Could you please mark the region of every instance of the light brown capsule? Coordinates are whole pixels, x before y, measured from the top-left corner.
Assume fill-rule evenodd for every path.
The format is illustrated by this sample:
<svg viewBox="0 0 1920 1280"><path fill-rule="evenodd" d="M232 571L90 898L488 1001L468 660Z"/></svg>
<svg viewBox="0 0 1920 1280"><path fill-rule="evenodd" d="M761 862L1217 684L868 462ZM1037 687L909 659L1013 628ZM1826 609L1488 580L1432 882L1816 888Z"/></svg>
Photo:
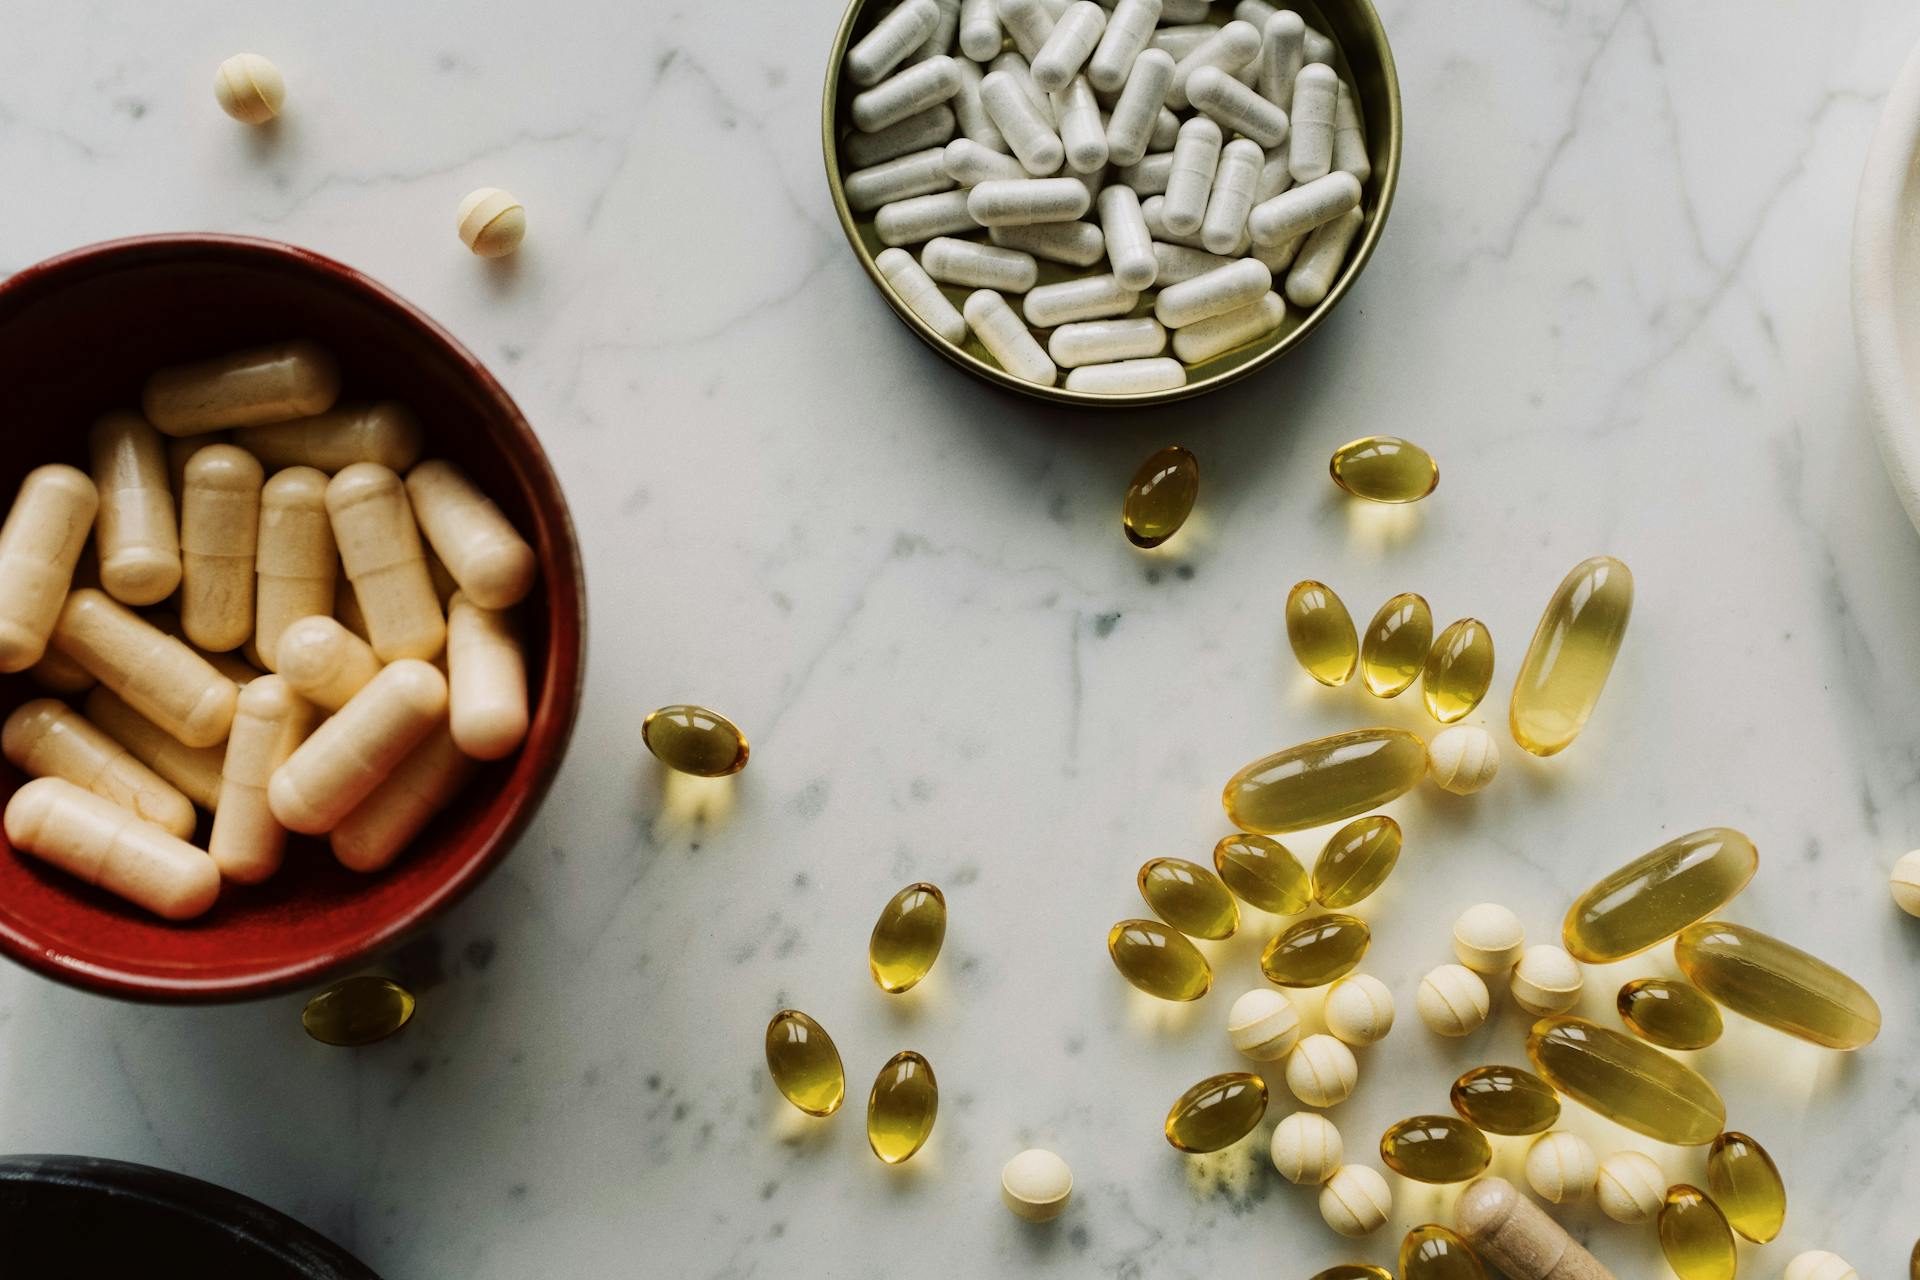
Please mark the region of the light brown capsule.
<svg viewBox="0 0 1920 1280"><path fill-rule="evenodd" d="M332 615L339 563L333 534L325 503L327 475L311 467L290 467L275 474L262 488L257 554L255 647L268 670L278 671L277 649L281 635L291 624L308 617Z"/></svg>
<svg viewBox="0 0 1920 1280"><path fill-rule="evenodd" d="M53 637L60 648L134 709L189 747L212 747L225 739L232 720L238 687L181 641L165 634L97 589L85 588L71 592L60 613Z"/></svg>
<svg viewBox="0 0 1920 1280"><path fill-rule="evenodd" d="M159 370L148 378L142 398L146 418L158 429L169 436L188 436L231 427L255 426L314 415L331 408L339 392L340 370L332 353L311 341L295 340Z"/></svg>
<svg viewBox="0 0 1920 1280"><path fill-rule="evenodd" d="M194 807L187 797L134 757L113 738L56 699L34 699L16 709L0 728L0 754L29 777L59 777L111 802L179 838L190 838L197 823Z"/></svg>
<svg viewBox="0 0 1920 1280"><path fill-rule="evenodd" d="M367 404L344 405L310 417L246 429L236 441L251 452L268 468L311 467L330 475L358 462L372 462L402 474L418 460L424 447L424 436L417 419L405 405L390 400Z"/></svg>
<svg viewBox="0 0 1920 1280"><path fill-rule="evenodd" d="M325 499L339 551L357 603L367 623L371 646L385 662L405 658L431 659L439 655L445 642L445 620L426 567L421 540L407 492L398 475L376 464L359 462L340 471L329 483Z"/></svg>
<svg viewBox="0 0 1920 1280"><path fill-rule="evenodd" d="M463 592L483 608L501 610L520 602L529 591L537 569L536 554L496 506L460 470L447 461L435 459L416 465L406 476L406 488L422 532Z"/></svg>
<svg viewBox="0 0 1920 1280"><path fill-rule="evenodd" d="M401 761L446 716L447 688L444 676L433 665L405 658L386 667L343 708L321 724L273 775L268 790L273 816L287 829L307 834L323 834L332 830L378 787Z"/></svg>
<svg viewBox="0 0 1920 1280"><path fill-rule="evenodd" d="M329 838L336 859L350 870L363 873L377 872L392 864L432 821L458 794L477 766L458 749L445 725L437 725L334 829Z"/></svg>
<svg viewBox="0 0 1920 1280"><path fill-rule="evenodd" d="M227 879L242 884L261 884L279 869L285 852L286 830L272 815L267 794L269 780L311 730L315 710L292 690L283 677L268 675L251 682L241 692L223 763L221 795L207 850Z"/></svg>
<svg viewBox="0 0 1920 1280"><path fill-rule="evenodd" d="M92 477L100 498L95 532L102 586L115 598L135 607L155 604L169 596L181 582L181 562L177 513L168 475L164 438L138 414L112 411L97 420L88 435Z"/></svg>
<svg viewBox="0 0 1920 1280"><path fill-rule="evenodd" d="M295 622L280 637L276 653L281 673L298 693L328 713L339 710L380 671L381 663L365 640L331 617L308 617Z"/></svg>
<svg viewBox="0 0 1920 1280"><path fill-rule="evenodd" d="M93 480L73 467L55 464L28 472L0 529L0 673L20 672L36 664L44 654L73 581L75 569L90 534L99 502Z"/></svg>
<svg viewBox="0 0 1920 1280"><path fill-rule="evenodd" d="M196 453L186 470L181 529L182 573L180 619L188 640L200 649L222 654L238 648L254 634L256 553L264 475L260 464L247 451L231 445L215 445Z"/></svg>
<svg viewBox="0 0 1920 1280"><path fill-rule="evenodd" d="M220 872L208 855L117 805L58 777L34 779L19 787L5 807L4 832L10 845L167 919L179 922L202 914L212 906L220 890Z"/></svg>
<svg viewBox="0 0 1920 1280"><path fill-rule="evenodd" d="M517 631L508 613L482 608L457 592L449 603L447 648L452 736L463 752L478 760L498 760L512 753L525 739L529 723L526 662Z"/></svg>
<svg viewBox="0 0 1920 1280"><path fill-rule="evenodd" d="M217 808L225 746L188 747L135 710L111 690L97 686L88 693L84 706L85 717L128 750L134 757L188 797L194 805L211 812Z"/></svg>

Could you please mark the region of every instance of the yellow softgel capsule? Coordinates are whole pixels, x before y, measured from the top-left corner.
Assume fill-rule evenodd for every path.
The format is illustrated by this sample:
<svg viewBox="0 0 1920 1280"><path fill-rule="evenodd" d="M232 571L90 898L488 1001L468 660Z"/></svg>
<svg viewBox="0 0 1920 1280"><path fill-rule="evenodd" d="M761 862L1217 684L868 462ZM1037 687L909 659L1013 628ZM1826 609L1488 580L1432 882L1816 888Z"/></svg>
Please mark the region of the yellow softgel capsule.
<svg viewBox="0 0 1920 1280"><path fill-rule="evenodd" d="M1244 830L1267 834L1278 834L1338 822L1384 806L1421 782L1427 770L1426 747L1418 736L1405 730L1381 727L1355 730L1310 741L1256 760L1239 770L1225 786L1222 799L1230 819Z"/></svg>
<svg viewBox="0 0 1920 1280"><path fill-rule="evenodd" d="M1381 698L1395 698L1418 679L1431 650L1433 637L1431 609L1417 593L1403 593L1392 598L1377 611L1362 638L1361 669L1368 691Z"/></svg>
<svg viewBox="0 0 1920 1280"><path fill-rule="evenodd" d="M801 1011L783 1008L770 1019L765 1036L765 1053L769 1071L778 1091L799 1110L816 1117L826 1117L837 1111L845 1098L845 1077L842 1061L834 1042L816 1020Z"/></svg>
<svg viewBox="0 0 1920 1280"><path fill-rule="evenodd" d="M918 882L899 890L884 907L870 937L869 957L871 974L882 990L892 994L905 993L921 981L933 967L943 945L947 924L947 905L942 891L932 883Z"/></svg>
<svg viewBox="0 0 1920 1280"><path fill-rule="evenodd" d="M1260 962L1262 973L1276 985L1295 988L1315 988L1329 985L1353 971L1364 957L1370 943L1370 932L1366 923L1350 915L1328 914L1301 921L1278 934L1264 948Z"/></svg>
<svg viewBox="0 0 1920 1280"><path fill-rule="evenodd" d="M1451 1103L1459 1114L1484 1132L1508 1136L1521 1136L1545 1132L1558 1120L1561 1108L1557 1095L1543 1079L1519 1067L1491 1065L1470 1070L1457 1079L1450 1092Z"/></svg>
<svg viewBox="0 0 1920 1280"><path fill-rule="evenodd" d="M1169 1143L1182 1152L1197 1154L1218 1151L1242 1139L1260 1123L1267 1109L1268 1093L1264 1079L1252 1073L1232 1072L1206 1078L1185 1091L1169 1110L1163 1130Z"/></svg>
<svg viewBox="0 0 1920 1280"><path fill-rule="evenodd" d="M1657 1220L1658 1237L1666 1260L1680 1280L1732 1280L1736 1273L1737 1259L1732 1232L1720 1209L1700 1190L1684 1183L1669 1188Z"/></svg>
<svg viewBox="0 0 1920 1280"><path fill-rule="evenodd" d="M1709 1151L1707 1165L1708 1185L1715 1203L1721 1208L1730 1226L1746 1239L1763 1244L1775 1238L1783 1227L1787 1206L1786 1188L1773 1160L1757 1141L1743 1133L1728 1131L1715 1139Z"/></svg>
<svg viewBox="0 0 1920 1280"><path fill-rule="evenodd" d="M1708 998L1687 983L1655 978L1629 980L1620 989L1616 998L1616 1008L1624 1024L1643 1039L1667 1049L1689 1051L1706 1048L1718 1040L1723 1030L1723 1021L1717 1008Z"/></svg>
<svg viewBox="0 0 1920 1280"><path fill-rule="evenodd" d="M1110 929L1107 940L1109 953L1123 977L1142 992L1161 999L1178 1002L1193 1001L1206 995L1212 984L1212 971L1206 959L1184 935L1154 920L1131 919L1118 922Z"/></svg>
<svg viewBox="0 0 1920 1280"><path fill-rule="evenodd" d="M1422 671L1422 695L1429 714L1444 725L1457 722L1476 708L1483 699L1491 683L1495 667L1495 658L1492 637L1486 625L1473 617L1451 622L1436 638L1426 658Z"/></svg>
<svg viewBox="0 0 1920 1280"><path fill-rule="evenodd" d="M1222 879L1203 866L1179 858L1163 857L1150 860L1140 868L1136 879L1142 897L1160 918L1189 936L1217 940L1231 937L1239 926L1239 914L1233 896Z"/></svg>
<svg viewBox="0 0 1920 1280"><path fill-rule="evenodd" d="M1602 555L1582 562L1569 573L1550 600L1525 655L1510 703L1510 727L1516 742L1535 756L1552 756L1567 748L1584 728L1604 688L1626 630L1632 608L1633 586L1631 573L1621 561Z"/></svg>
<svg viewBox="0 0 1920 1280"><path fill-rule="evenodd" d="M1251 906L1274 914L1293 915L1305 910L1312 902L1311 877L1288 849L1270 837L1237 833L1220 840L1214 850L1215 867L1222 880L1234 895Z"/></svg>
<svg viewBox="0 0 1920 1280"><path fill-rule="evenodd" d="M1394 1123L1384 1132L1379 1144L1382 1159L1392 1170L1417 1181L1433 1184L1465 1183L1483 1172L1491 1162L1491 1149L1485 1137L1472 1125L1454 1116L1419 1115Z"/></svg>
<svg viewBox="0 0 1920 1280"><path fill-rule="evenodd" d="M1123 529L1129 541L1142 549L1160 546L1175 534L1187 520L1197 499L1199 472L1197 460L1191 452L1179 445L1170 445L1153 454L1137 470L1127 490L1123 504Z"/></svg>
<svg viewBox="0 0 1920 1280"><path fill-rule="evenodd" d="M883 1066L869 1095L867 1129L870 1146L877 1158L890 1165L903 1163L920 1150L932 1132L938 1111L938 1088L931 1066L921 1054L908 1049L897 1054Z"/></svg>
<svg viewBox="0 0 1920 1280"><path fill-rule="evenodd" d="M1675 838L1601 879L1572 904L1562 925L1565 950L1584 963L1609 963L1641 953L1717 911L1742 890L1757 871L1758 853L1749 837L1732 829L1716 826Z"/></svg>
<svg viewBox="0 0 1920 1280"><path fill-rule="evenodd" d="M1423 1224L1410 1230L1400 1246L1399 1259L1401 1280L1486 1280L1486 1272L1469 1246L1452 1230L1437 1224Z"/></svg>
<svg viewBox="0 0 1920 1280"><path fill-rule="evenodd" d="M724 777L740 772L746 766L751 749L744 735L727 717L703 707L687 704L674 704L651 711L642 722L642 738L649 749L662 763L676 771L703 777Z"/></svg>
<svg viewBox="0 0 1920 1280"><path fill-rule="evenodd" d="M1315 864L1312 875L1314 899L1321 906L1336 909L1350 907L1369 897L1385 882L1397 862L1402 846L1402 829L1393 818L1373 814L1348 823L1333 834Z"/></svg>
<svg viewBox="0 0 1920 1280"><path fill-rule="evenodd" d="M1710 1143L1724 1128L1726 1106L1711 1084L1688 1066L1627 1035L1574 1016L1544 1017L1534 1024L1527 1043L1528 1055L1537 1072L1559 1093L1636 1132L1673 1145L1698 1146Z"/></svg>
<svg viewBox="0 0 1920 1280"><path fill-rule="evenodd" d="M1432 493L1438 484L1438 466L1423 448L1404 439L1388 436L1369 436L1344 444L1333 452L1329 468L1333 480L1342 489L1356 497L1380 503L1401 504L1417 501Z"/></svg>
<svg viewBox="0 0 1920 1280"><path fill-rule="evenodd" d="M1285 612L1286 628L1290 645L1299 665L1316 681L1331 688L1344 685L1355 672L1359 656L1359 640L1351 615L1337 594L1325 584L1311 579L1296 583L1289 592Z"/></svg>
<svg viewBox="0 0 1920 1280"><path fill-rule="evenodd" d="M302 1024L308 1035L317 1041L336 1047L360 1047L384 1040L406 1026L416 1010L416 999L409 990L386 978L364 974L335 983L312 997L303 1009Z"/></svg>
<svg viewBox="0 0 1920 1280"><path fill-rule="evenodd" d="M1725 1008L1797 1037L1832 1049L1853 1050L1870 1043L1879 1033L1882 1013L1871 995L1856 981L1812 955L1760 932L1721 920L1693 924L1679 934L1675 948L1676 961L1689 980Z"/></svg>
<svg viewBox="0 0 1920 1280"><path fill-rule="evenodd" d="M1338 1264L1317 1274L1310 1280L1394 1280L1391 1272L1379 1267L1367 1264Z"/></svg>

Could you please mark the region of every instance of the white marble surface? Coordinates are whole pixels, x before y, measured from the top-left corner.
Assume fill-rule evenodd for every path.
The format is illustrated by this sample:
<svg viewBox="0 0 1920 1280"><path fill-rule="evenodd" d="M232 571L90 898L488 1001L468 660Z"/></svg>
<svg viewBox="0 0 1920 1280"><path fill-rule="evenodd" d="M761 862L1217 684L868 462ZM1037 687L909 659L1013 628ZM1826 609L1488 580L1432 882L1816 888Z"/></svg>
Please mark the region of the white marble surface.
<svg viewBox="0 0 1920 1280"><path fill-rule="evenodd" d="M593 621L589 703L553 799L516 856L399 964L421 984L422 1013L402 1038L357 1054L319 1048L298 1030L299 998L199 1011L125 1006L0 971L0 1150L86 1152L160 1164L245 1190L341 1239L389 1277L920 1275L1304 1276L1344 1257L1388 1261L1399 1232L1446 1207L1403 1184L1391 1231L1345 1244L1251 1147L1223 1161L1183 1160L1159 1136L1164 1107L1191 1081L1239 1065L1219 1029L1267 926L1222 949L1216 994L1188 1011L1148 1018L1101 953L1106 925L1139 910L1132 872L1150 854L1203 856L1224 829L1217 787L1244 760L1297 739L1369 721L1418 724L1416 708L1309 688L1284 651L1279 606L1295 578L1324 577L1361 613L1403 588L1492 625L1503 660L1491 721L1544 597L1575 560L1605 550L1635 567L1640 597L1628 644L1593 729L1557 761L1519 759L1475 802L1422 793L1400 804L1409 853L1368 914L1403 1017L1336 1118L1359 1156L1397 1116L1441 1107L1459 1069L1518 1057L1523 1019L1509 1006L1467 1043L1438 1043L1412 1018L1411 993L1461 907L1500 898L1544 938L1585 881L1679 831L1724 822L1754 834L1764 867L1733 913L1842 963L1879 995L1888 1021L1879 1043L1847 1059L1741 1026L1702 1062L1786 1171L1794 1208L1781 1241L1746 1253L1745 1274L1775 1276L1798 1248L1838 1249L1871 1280L1893 1280L1920 1229L1919 925L1892 910L1883 873L1920 831L1920 545L1885 483L1862 417L1844 283L1854 186L1881 95L1920 28L1911 0L1793 4L1385 0L1408 106L1406 175L1384 244L1336 319L1275 370L1202 402L1124 418L1064 414L990 394L925 351L874 297L834 224L818 162L817 93L837 3L61 4L0 2L0 270L99 238L171 228L281 236L359 265L425 306L493 365L540 429L571 497L589 556ZM849 1060L857 1102L882 1059L906 1045L928 1053L946 1090L938 1132L910 1167L889 1172L866 1153L856 1107L798 1137L760 1062L764 1019L788 1001L821 1017ZM755 757L723 822L672 819L636 728L646 708L689 698L725 709L752 732ZM918 876L943 883L954 907L947 954L920 995L888 1001L865 975L865 933L888 894ZM1374 429L1417 437L1443 461L1439 494L1399 521L1337 501L1323 467L1335 443ZM1176 437L1204 461L1203 509L1167 554L1144 558L1120 538L1116 501L1136 461ZM1030 1142L1064 1151L1079 1177L1072 1213L1049 1230L1017 1225L996 1201L999 1163ZM252 135L214 110L211 69L241 48L278 59L292 98L277 135ZM499 268L468 258L452 236L455 202L482 183L520 193L532 219L527 251ZM1588 1207L1565 1217L1624 1278L1664 1275L1649 1229L1615 1227ZM1591 974L1586 1007L1603 1013L1622 973ZM1669 1153L1675 1177L1700 1178L1699 1154Z"/></svg>

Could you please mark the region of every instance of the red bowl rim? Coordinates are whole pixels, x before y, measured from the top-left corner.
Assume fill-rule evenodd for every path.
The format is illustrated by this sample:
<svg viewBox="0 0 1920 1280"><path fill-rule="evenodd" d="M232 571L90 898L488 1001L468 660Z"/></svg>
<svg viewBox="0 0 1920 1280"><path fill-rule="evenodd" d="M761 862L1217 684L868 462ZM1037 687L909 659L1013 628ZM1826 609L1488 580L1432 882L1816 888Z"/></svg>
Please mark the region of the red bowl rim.
<svg viewBox="0 0 1920 1280"><path fill-rule="evenodd" d="M483 395L494 402L524 465L534 509L551 523L552 556L542 564L543 574L562 591L562 614L569 603L578 620L576 644L562 648L556 644L558 629L550 629L547 661L560 694L552 714L538 722L522 750L540 752L538 768L483 844L419 899L350 946L323 950L308 958L255 973L213 976L172 977L130 972L49 949L26 932L0 920L0 952L41 974L73 986L114 997L164 1003L212 1003L262 998L308 984L394 947L473 889L513 849L541 805L566 755L585 684L586 592L578 538L570 510L547 455L519 407L477 357L428 315L386 286L336 259L287 243L263 238L216 233L167 233L127 237L81 246L26 267L0 281L0 323L22 308L77 280L126 266L202 259L211 251L235 261L289 265L333 279L415 332L467 372Z"/></svg>

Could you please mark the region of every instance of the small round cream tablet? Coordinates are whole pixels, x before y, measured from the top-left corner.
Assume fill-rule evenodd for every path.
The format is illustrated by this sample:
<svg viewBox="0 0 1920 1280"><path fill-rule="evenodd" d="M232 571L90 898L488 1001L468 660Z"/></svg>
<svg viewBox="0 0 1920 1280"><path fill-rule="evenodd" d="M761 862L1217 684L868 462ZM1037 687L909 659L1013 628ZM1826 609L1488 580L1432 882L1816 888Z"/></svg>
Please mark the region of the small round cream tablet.
<svg viewBox="0 0 1920 1280"><path fill-rule="evenodd" d="M1235 1001L1228 1014L1228 1034L1235 1049L1248 1058L1263 1062L1280 1060L1292 1051L1298 1041L1299 1017L1291 1001L1282 993L1270 988L1256 988L1248 991Z"/></svg>
<svg viewBox="0 0 1920 1280"><path fill-rule="evenodd" d="M1817 1250L1800 1253L1789 1262L1784 1273L1783 1280L1860 1280L1857 1271L1843 1259L1830 1252Z"/></svg>
<svg viewBox="0 0 1920 1280"><path fill-rule="evenodd" d="M226 59L217 69L215 83L216 98L222 110L233 119L252 125L264 124L278 115L284 103L286 90L283 76L273 62L257 53L241 53Z"/></svg>
<svg viewBox="0 0 1920 1280"><path fill-rule="evenodd" d="M1593 1191L1598 1175L1598 1161L1592 1147L1576 1134L1562 1130L1555 1130L1541 1135L1532 1142L1526 1155L1525 1170L1527 1181L1536 1193L1549 1202L1559 1204L1582 1200Z"/></svg>
<svg viewBox="0 0 1920 1280"><path fill-rule="evenodd" d="M1473 725L1455 725L1438 732L1428 746L1429 775L1438 786L1452 794L1465 795L1480 791L1492 782L1499 768L1499 755L1496 741L1486 729Z"/></svg>
<svg viewBox="0 0 1920 1280"><path fill-rule="evenodd" d="M1357 1061L1347 1045L1329 1035L1320 1034L1307 1037L1299 1043L1288 1061L1285 1074L1289 1088L1302 1103L1312 1107L1332 1107L1344 1101L1352 1094L1357 1080Z"/></svg>
<svg viewBox="0 0 1920 1280"><path fill-rule="evenodd" d="M1324 1184L1342 1164L1345 1146L1337 1127L1324 1116L1315 1112L1303 1111L1290 1114L1276 1126L1270 1144L1270 1157L1277 1171L1291 1182L1302 1185Z"/></svg>
<svg viewBox="0 0 1920 1280"><path fill-rule="evenodd" d="M1462 965L1482 975L1504 974L1510 971L1519 959L1524 944L1524 929L1512 910L1498 904L1482 903L1470 908L1459 917L1453 926L1453 948Z"/></svg>
<svg viewBox="0 0 1920 1280"><path fill-rule="evenodd" d="M1920 850L1915 850L1901 857L1896 863L1891 873L1890 884L1893 897L1901 909L1910 915L1920 917Z"/></svg>
<svg viewBox="0 0 1920 1280"><path fill-rule="evenodd" d="M1610 1154L1598 1163L1596 1181L1599 1207L1608 1217L1620 1223L1635 1224L1652 1220L1664 1202L1667 1179L1660 1165L1649 1156L1639 1151L1623 1150Z"/></svg>
<svg viewBox="0 0 1920 1280"><path fill-rule="evenodd" d="M1463 1038L1484 1024L1490 1007L1490 996L1484 981L1471 970L1459 965L1443 965L1429 972L1421 981L1416 998L1416 1008L1423 1022L1438 1035Z"/></svg>
<svg viewBox="0 0 1920 1280"><path fill-rule="evenodd" d="M1003 1202L1015 1216L1030 1222L1051 1221L1066 1209L1071 1196L1073 1181L1070 1168L1064 1159L1052 1151L1036 1148L1022 1151L1010 1159L1003 1168L1001 1186Z"/></svg>
<svg viewBox="0 0 1920 1280"><path fill-rule="evenodd" d="M519 248L526 230L525 207L510 193L499 188L485 187L469 193L460 203L457 216L459 238L478 256L493 258L509 255Z"/></svg>
<svg viewBox="0 0 1920 1280"><path fill-rule="evenodd" d="M1346 1165L1337 1170L1321 1190L1318 1204L1322 1217L1331 1228L1343 1236L1356 1237L1367 1235L1385 1223L1392 1210L1391 1192L1383 1176L1371 1167L1364 1165Z"/></svg>
<svg viewBox="0 0 1920 1280"><path fill-rule="evenodd" d="M1536 945L1523 952L1511 975L1510 986L1516 1003L1529 1012L1539 1015L1563 1013L1577 1002L1583 984L1583 976L1579 965L1564 949L1549 945Z"/></svg>
<svg viewBox="0 0 1920 1280"><path fill-rule="evenodd" d="M1389 1034L1395 1019L1395 1004L1391 993L1384 983L1371 975L1353 974L1334 984L1327 994L1323 1016L1330 1033L1351 1046L1367 1046L1382 1040Z"/></svg>

